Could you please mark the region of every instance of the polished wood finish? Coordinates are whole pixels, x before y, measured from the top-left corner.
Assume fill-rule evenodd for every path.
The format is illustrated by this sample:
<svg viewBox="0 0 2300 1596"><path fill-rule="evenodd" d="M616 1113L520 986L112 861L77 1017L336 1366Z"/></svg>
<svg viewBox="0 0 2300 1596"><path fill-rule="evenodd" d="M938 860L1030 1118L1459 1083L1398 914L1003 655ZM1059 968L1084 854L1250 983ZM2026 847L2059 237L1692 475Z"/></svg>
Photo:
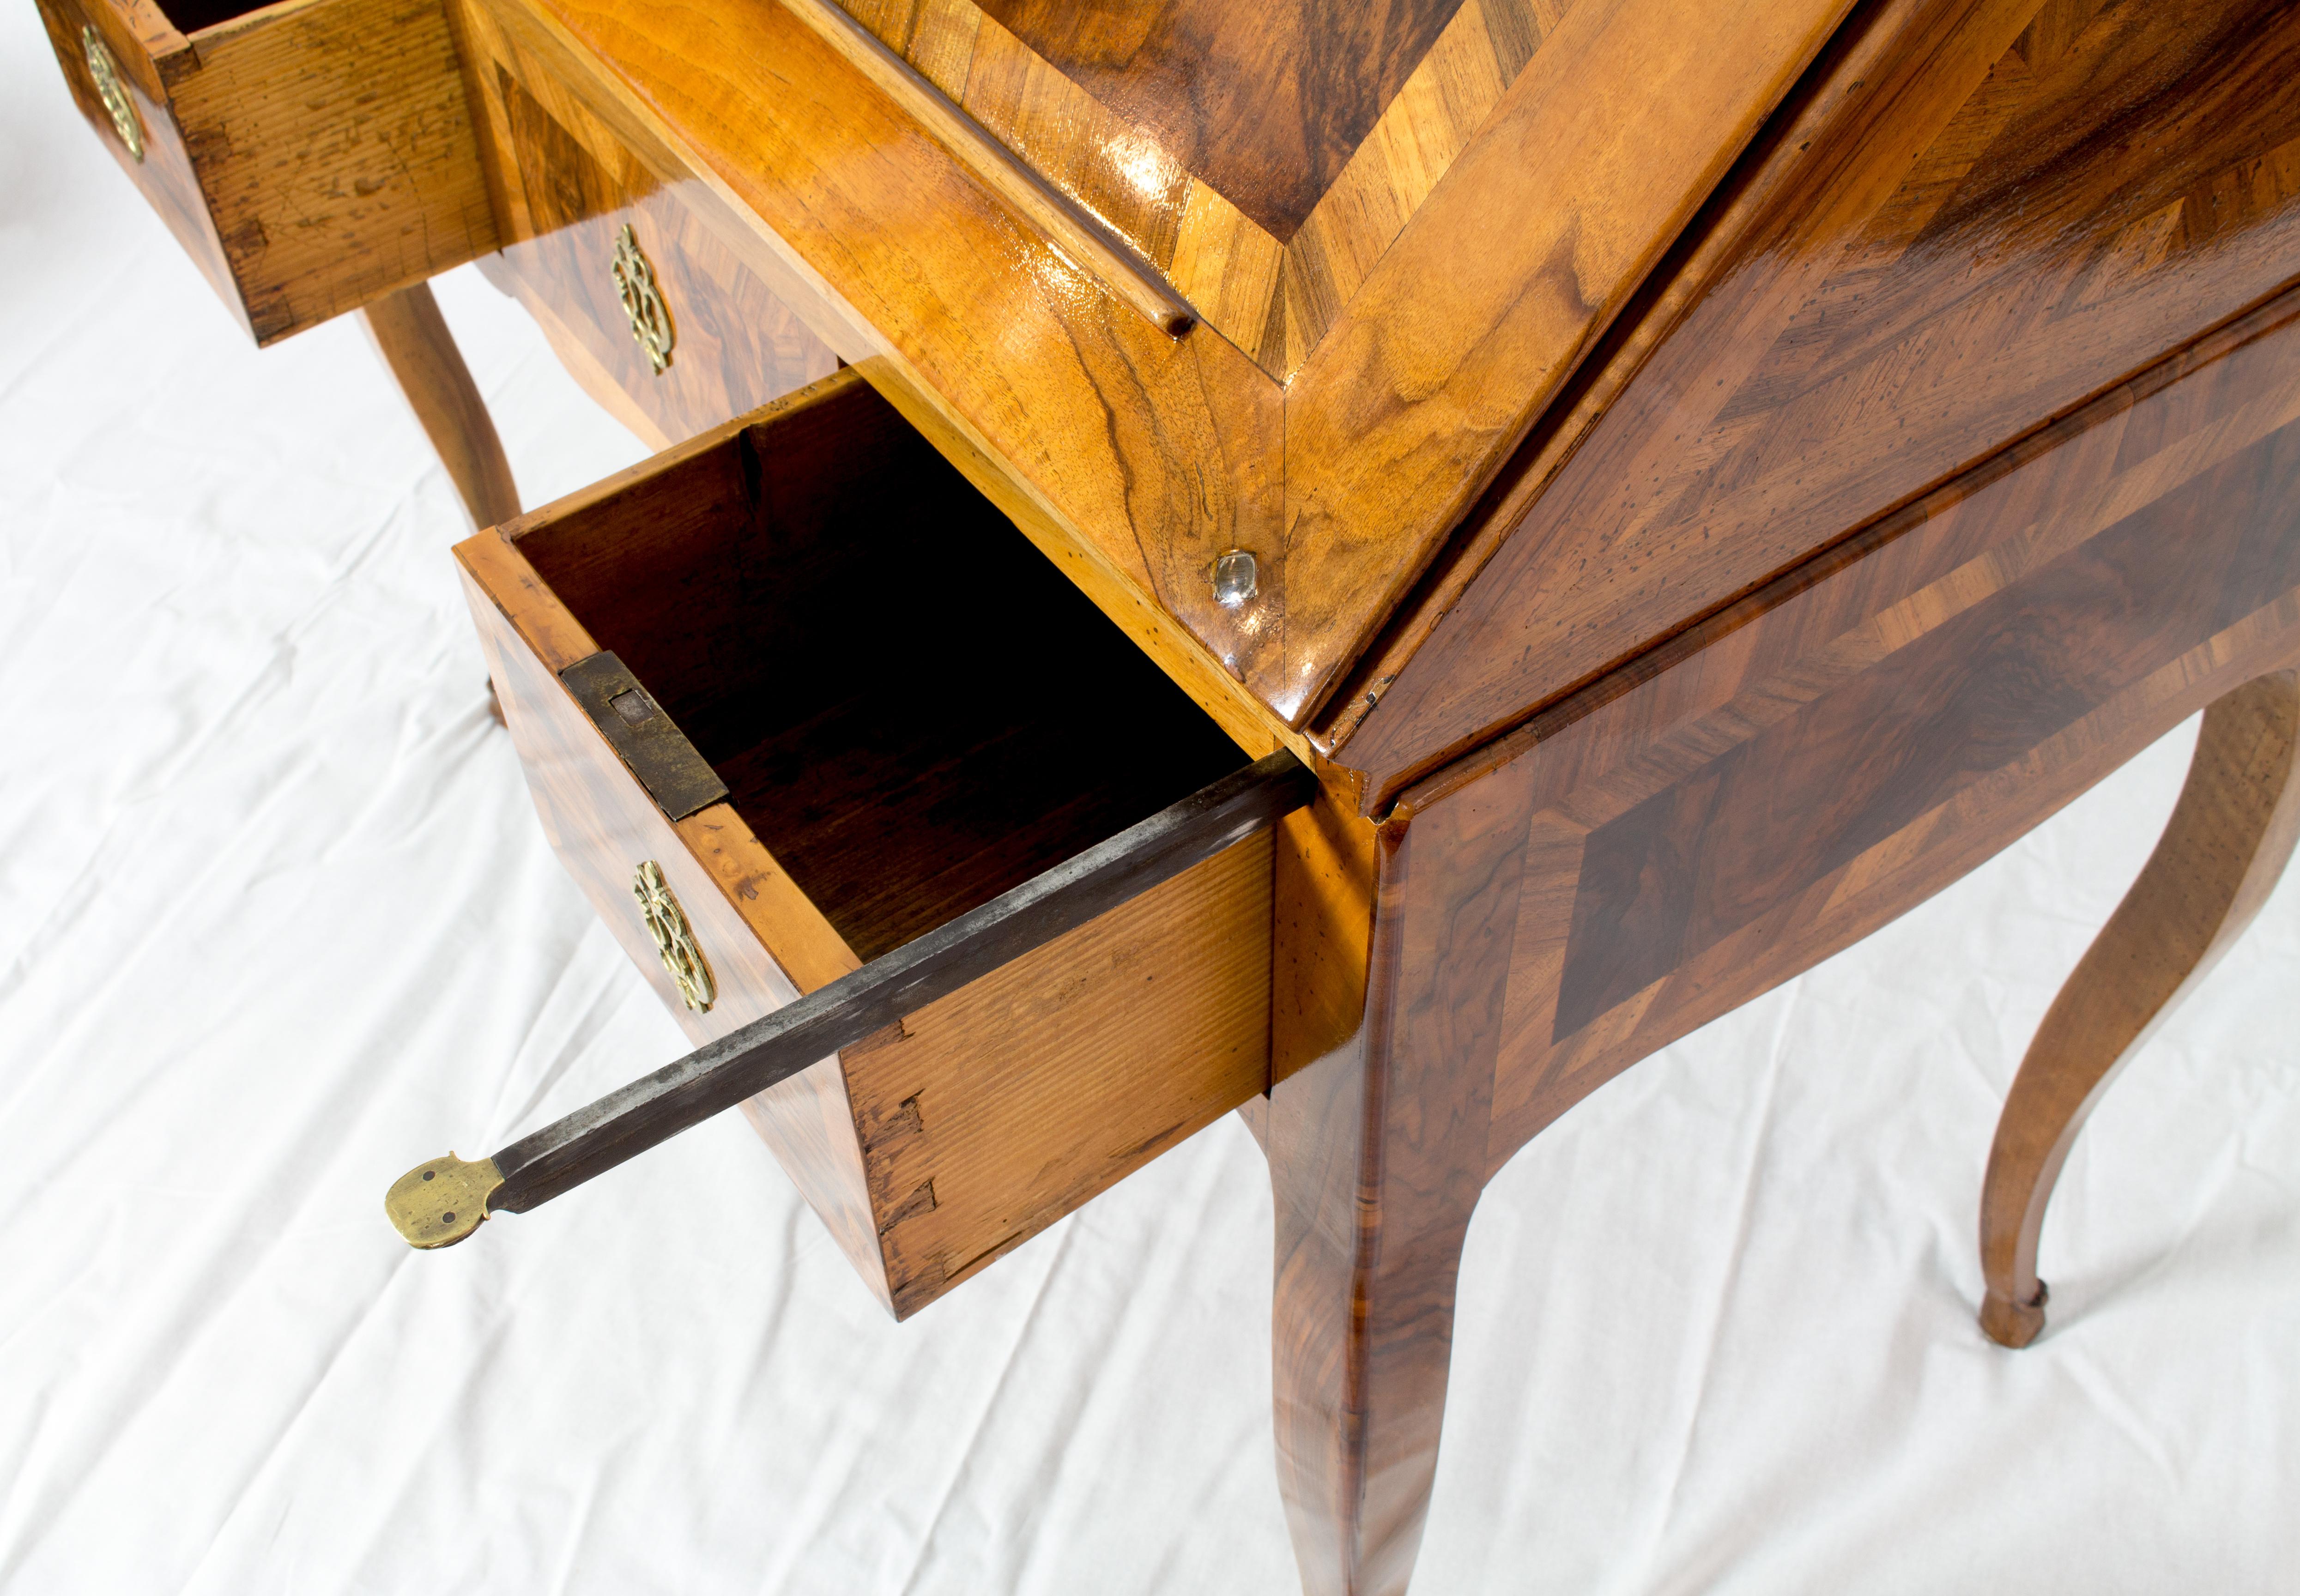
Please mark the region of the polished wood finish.
<svg viewBox="0 0 2300 1596"><path fill-rule="evenodd" d="M629 873L643 857L662 863L727 994L706 1016L675 1009L697 1042L710 1042L932 932L1238 767L1240 754L853 372L459 547L506 709L554 846L670 1002L677 1002L629 900ZM949 993L839 1052L837 1092L821 1065L773 1088L754 1114L882 1301L907 1315L1167 1147L1265 1090L1269 1077L1272 849L1266 835L1233 846ZM731 798L671 825L557 677L610 647L733 789ZM1090 720L1076 694L1124 705L1125 744L1079 735ZM1020 695L989 687L1019 679L1045 646L1064 670ZM979 675L919 711L918 694L961 657ZM984 621L1011 610L1029 628Z"/></svg>
<svg viewBox="0 0 2300 1596"><path fill-rule="evenodd" d="M1204 178L1280 241L1292 237L1462 4L1462 0L1385 0L1354 5L1333 0L1296 0L1246 10L1214 0L1104 0L1082 5L1040 0L985 0L983 10L1070 79L1152 135L1181 166Z"/></svg>
<svg viewBox="0 0 2300 1596"><path fill-rule="evenodd" d="M2043 1329L2046 1292L2037 1272L2038 1242L2047 1202L2065 1159L2091 1110L2175 1006L2200 983L2260 910L2300 841L2300 782L2293 779L2300 745L2300 677L2289 670L2262 677L2220 698L2207 710L2189 775L2164 834L2137 880L2050 1009L2012 1087L1993 1146L1981 1198L1980 1247L1987 1288L1979 1316L1984 1331L2007 1347L2024 1347Z"/></svg>
<svg viewBox="0 0 2300 1596"><path fill-rule="evenodd" d="M563 87L486 6L458 0L454 10L504 237L502 252L480 262L490 280L520 300L585 389L642 439L659 448L696 436L829 374L839 363L834 352L680 200L683 170L632 147ZM675 335L668 368L658 372L632 335L611 272L620 232L628 225L651 266Z"/></svg>
<svg viewBox="0 0 2300 1596"><path fill-rule="evenodd" d="M2300 68L2300 12L2248 0L2188 5L1910 0L1871 9L1689 245L1652 310L1595 378L1587 402L1546 428L1324 728L1379 803L1406 782L2133 371L2300 275L2300 100L2284 91Z"/></svg>
<svg viewBox="0 0 2300 1596"><path fill-rule="evenodd" d="M413 285L496 247L496 235L455 49L442 0L295 0L263 7L179 7L187 33L146 0L38 0L60 62L84 112L251 336L263 345ZM82 26L95 26L115 56L143 122L148 150L139 164L121 150L90 78L80 40Z"/></svg>
<svg viewBox="0 0 2300 1596"><path fill-rule="evenodd" d="M635 860L658 860L714 962L720 1002L681 1020L705 1044L930 940L1237 763L1286 748L1314 768L1310 807L780 1080L745 1106L883 1303L906 1315L1223 1111L1238 1108L1269 1153L1276 1201L1273 1392L1288 1520L1312 1596L1406 1588L1435 1473L1460 1249L1482 1184L1523 1143L1621 1069L1882 925L2004 845L2185 716L2212 704L2190 787L2155 859L2047 1020L2008 1104L1982 1207L1988 1332L2018 1343L2041 1324L2036 1228L2083 1112L2264 895L2300 827L2289 782L2300 641L2299 19L2267 0L1296 0L1256 12L1191 0L454 1L409 10L408 82L436 80L435 21L459 61L462 137L485 190L490 264L589 388L664 454L458 550L493 672L553 844L666 1001L678 1004L628 895ZM182 34L142 0L102 12L153 134L140 180L230 299L253 239L203 184L246 154L178 129L194 69L254 128L272 29L385 13L384 0L306 0ZM560 675L606 650L626 665L728 791L672 821ZM654 265L678 337L662 371L632 343L606 265L626 227ZM1255 591L1221 603L1210 570L1229 553L1254 557ZM70 74L81 0L42 0Z"/></svg>
<svg viewBox="0 0 2300 1596"><path fill-rule="evenodd" d="M1037 170L1130 242L1212 325L1281 381L1295 372L1570 7L1546 0L1454 0L1371 6L1288 5L1256 12L1129 0L1091 7L975 6L971 0L849 0L852 12ZM1215 124L1252 129L1244 140Z"/></svg>
<svg viewBox="0 0 2300 1596"><path fill-rule="evenodd" d="M457 491L475 528L490 527L519 514L520 503L511 469L488 411L452 337L428 284L418 283L362 307L362 321Z"/></svg>
<svg viewBox="0 0 2300 1596"><path fill-rule="evenodd" d="M1273 1088L1266 1134L1279 1197L1276 1396L1283 1486L1312 1596L1403 1591L1435 1466L1459 1247L1479 1188L1526 1141L1623 1068L1871 933L2006 845L2188 716L2300 653L2300 293L2160 364L1806 567L1579 693L1483 753L1408 790L1382 821L1371 985L1359 1035ZM2272 876L2273 847L2244 890Z"/></svg>
<svg viewBox="0 0 2300 1596"><path fill-rule="evenodd" d="M1686 15L1662 0L1592 0L1566 12L1284 387L1223 338L1168 339L1049 245L994 191L787 7L732 3L633 12L603 0L549 0L537 8L572 92L686 162L718 202L701 210L778 258L830 343L897 400L939 410L944 428L1024 488L1046 522L1171 619L1289 728L1307 717L1531 420L1838 21L1838 0L1723 5ZM1262 573L1256 596L1234 609L1216 602L1207 570L1229 550L1253 552ZM1671 114L1623 118L1607 95L1632 81Z"/></svg>
<svg viewBox="0 0 2300 1596"><path fill-rule="evenodd" d="M1431 816L1382 826L1379 838L1379 882L1364 1021L1357 1035L1273 1087L1265 1132L1277 1218L1272 1378L1281 1486L1304 1590L1315 1596L1404 1592L1420 1544L1443 1416L1454 1292L1462 1243L1487 1173L1483 1162L1512 927L1525 851L1513 812L1471 799Z"/></svg>
<svg viewBox="0 0 2300 1596"><path fill-rule="evenodd" d="M1170 336L1179 337L1196 324L1196 312L1154 268L1120 245L1091 213L1068 200L1061 190L999 143L938 87L830 0L791 0L795 10L838 53L962 160L1054 245L1093 273L1139 313Z"/></svg>

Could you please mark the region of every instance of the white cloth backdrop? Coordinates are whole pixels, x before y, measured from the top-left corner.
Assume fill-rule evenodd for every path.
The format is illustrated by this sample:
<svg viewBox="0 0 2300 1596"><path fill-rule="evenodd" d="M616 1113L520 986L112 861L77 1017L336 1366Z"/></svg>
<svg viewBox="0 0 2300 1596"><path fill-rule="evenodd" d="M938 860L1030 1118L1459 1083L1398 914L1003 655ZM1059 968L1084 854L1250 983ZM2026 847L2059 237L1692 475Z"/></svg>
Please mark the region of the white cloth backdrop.
<svg viewBox="0 0 2300 1596"><path fill-rule="evenodd" d="M553 860L499 728L446 549L462 532L458 502L354 323L336 322L258 353L71 110L29 4L8 0L0 26L0 1592L1285 1592L1295 1586L1267 1417L1271 1204L1261 1154L1235 1119L1222 1122L903 1326L888 1323L738 1117L712 1122L579 1193L437 1256L410 1253L380 1215L385 1184L446 1146L473 1156L683 1051L679 1035ZM2008 854L1870 941L1608 1085L1517 1158L1486 1193L1465 1259L1445 1446L1416 1587L1421 1593L2293 1592L2300 1583L2300 883L2288 882L2250 935L2112 1094L2072 1158L2044 1236L2054 1326L2025 1354L1996 1350L1974 1327L1976 1194L1996 1111L2027 1035L2154 839L2186 767L2184 727ZM529 503L573 489L643 453L575 390L521 315L466 269L438 290L498 417Z"/></svg>

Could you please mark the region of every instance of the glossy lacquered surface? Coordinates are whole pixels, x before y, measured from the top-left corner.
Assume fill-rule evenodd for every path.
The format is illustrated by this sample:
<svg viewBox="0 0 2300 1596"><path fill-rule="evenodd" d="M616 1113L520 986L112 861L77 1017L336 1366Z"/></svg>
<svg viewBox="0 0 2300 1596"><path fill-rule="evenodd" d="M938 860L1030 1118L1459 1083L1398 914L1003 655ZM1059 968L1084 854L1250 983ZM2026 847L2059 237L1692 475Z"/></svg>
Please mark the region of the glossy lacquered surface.
<svg viewBox="0 0 2300 1596"><path fill-rule="evenodd" d="M1593 371L1577 408L1552 418L1326 726L1377 801L1412 778L2199 335L2300 274L2300 25L2290 7L2229 1L2179 6L2009 3L1872 6L1851 26L1786 122L1686 246L1629 338Z"/></svg>
<svg viewBox="0 0 2300 1596"><path fill-rule="evenodd" d="M633 150L519 43L520 23L474 0L460 0L454 8L504 245L480 264L492 281L518 297L545 330L562 362L594 396L640 436L660 448L691 437L829 374L838 363L834 353L696 216L680 194L693 181L682 169ZM626 228L650 272L669 339L667 362L658 367L632 331L613 271Z"/></svg>
<svg viewBox="0 0 2300 1596"><path fill-rule="evenodd" d="M830 342L890 390L907 389L1030 496L1051 525L1240 680L1276 724L1299 722L1323 696L1596 330L1608 320L1838 20L1834 3L1683 8L1651 0L1577 4L1519 70L1283 387L1225 337L1170 337L1054 247L795 12L779 4L637 9L570 1L538 7L584 87L679 152L819 294ZM1263 577L1251 603L1225 608L1212 592L1211 563L1231 550L1254 553ZM1621 119L1607 96L1632 80L1668 115Z"/></svg>
<svg viewBox="0 0 2300 1596"><path fill-rule="evenodd" d="M1408 792L1380 828L1369 1001L1361 1034L1273 1088L1267 1137L1278 1193L1277 1397L1283 1483L1308 1590L1395 1592L1405 1588L1435 1465L1459 1245L1485 1179L1529 1137L1638 1060L1862 937L1966 872L2188 716L2300 656L2300 300L2288 296L2047 428L1838 551L1570 699L1489 751ZM2283 820L2178 888L2205 910L2204 935L2126 943L2124 1014L2153 1017L2231 917L2210 913L2274 874ZM2278 783L2224 775L2207 759L2207 809L2282 815ZM2017 1097L2006 1118L2011 1145L2053 1144L2070 1113ZM2191 859L2203 827L2176 819L2169 858ZM1992 1181L2025 1207L2035 1162ZM2065 1004L2078 1015L2096 1004L2084 975ZM2096 1038L2079 1068L2113 1060ZM2121 1018L2085 1016L2104 1039ZM1992 1251L1991 1284L2012 1276Z"/></svg>

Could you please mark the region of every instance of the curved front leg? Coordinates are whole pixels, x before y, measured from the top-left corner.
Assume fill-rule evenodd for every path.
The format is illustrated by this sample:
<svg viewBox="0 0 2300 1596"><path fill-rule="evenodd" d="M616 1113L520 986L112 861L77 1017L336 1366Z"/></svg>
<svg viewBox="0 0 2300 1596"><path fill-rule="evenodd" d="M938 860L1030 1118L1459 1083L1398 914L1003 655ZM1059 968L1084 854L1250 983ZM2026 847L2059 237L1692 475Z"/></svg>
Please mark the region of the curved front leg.
<svg viewBox="0 0 2300 1596"><path fill-rule="evenodd" d="M454 484L476 528L483 529L517 516L521 505L508 461L486 405L454 343L427 283L417 283L362 307L361 319Z"/></svg>
<svg viewBox="0 0 2300 1596"><path fill-rule="evenodd" d="M2272 889L2300 835L2300 781L2293 780L2300 727L2300 677L2289 670L2257 678L2208 708L2191 769L2166 830L2139 876L2049 1010L2012 1085L1996 1133L1982 1192L1980 1245L1987 1291L1979 1318L1986 1334L2008 1348L2025 1346L2042 1330L2046 1291L2035 1271L2038 1239L2046 1203L2073 1141L2102 1093L2160 1022L2239 936Z"/></svg>
<svg viewBox="0 0 2300 1596"><path fill-rule="evenodd" d="M1349 1037L1273 1087L1264 1123L1277 1211L1273 1382L1280 1482L1304 1590L1311 1596L1401 1596L1409 1584L1428 1509L1444 1414L1459 1261L1471 1218L1490 1170L1491 1098L1525 851L1525 811L1496 785L1412 820L1399 813L1382 827L1362 1018Z"/></svg>

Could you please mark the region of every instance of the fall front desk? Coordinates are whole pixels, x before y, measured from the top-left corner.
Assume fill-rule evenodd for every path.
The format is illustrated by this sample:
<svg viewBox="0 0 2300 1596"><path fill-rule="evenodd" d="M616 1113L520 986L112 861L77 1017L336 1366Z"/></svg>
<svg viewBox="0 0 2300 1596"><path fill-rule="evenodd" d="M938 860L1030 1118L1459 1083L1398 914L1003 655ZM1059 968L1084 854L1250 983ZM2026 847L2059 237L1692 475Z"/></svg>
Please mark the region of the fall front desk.
<svg viewBox="0 0 2300 1596"><path fill-rule="evenodd" d="M697 1052L483 1159L433 1158L390 1187L389 1214L417 1246L446 1245L739 1104L880 1301L904 1317L1222 1114L1239 1111L1266 1151L1276 1195L1275 1417L1284 1501L1312 1596L1406 1587L1437 1460L1460 1247L1482 1185L1526 1141L1620 1070L1862 937L1978 865L2191 713L2205 711L2194 767L2161 845L2052 1009L2012 1088L1981 1193L1982 1328L2016 1348L2044 1325L2036 1237L2060 1164L2102 1086L2259 907L2300 831L2300 12L2239 0L1311 0L1251 7L1208 0L38 0L62 68L88 121L259 343L360 311L482 530L455 549L500 708L557 853L693 1037ZM636 469L529 513L424 282L470 260L526 307L586 389L662 453Z"/></svg>

